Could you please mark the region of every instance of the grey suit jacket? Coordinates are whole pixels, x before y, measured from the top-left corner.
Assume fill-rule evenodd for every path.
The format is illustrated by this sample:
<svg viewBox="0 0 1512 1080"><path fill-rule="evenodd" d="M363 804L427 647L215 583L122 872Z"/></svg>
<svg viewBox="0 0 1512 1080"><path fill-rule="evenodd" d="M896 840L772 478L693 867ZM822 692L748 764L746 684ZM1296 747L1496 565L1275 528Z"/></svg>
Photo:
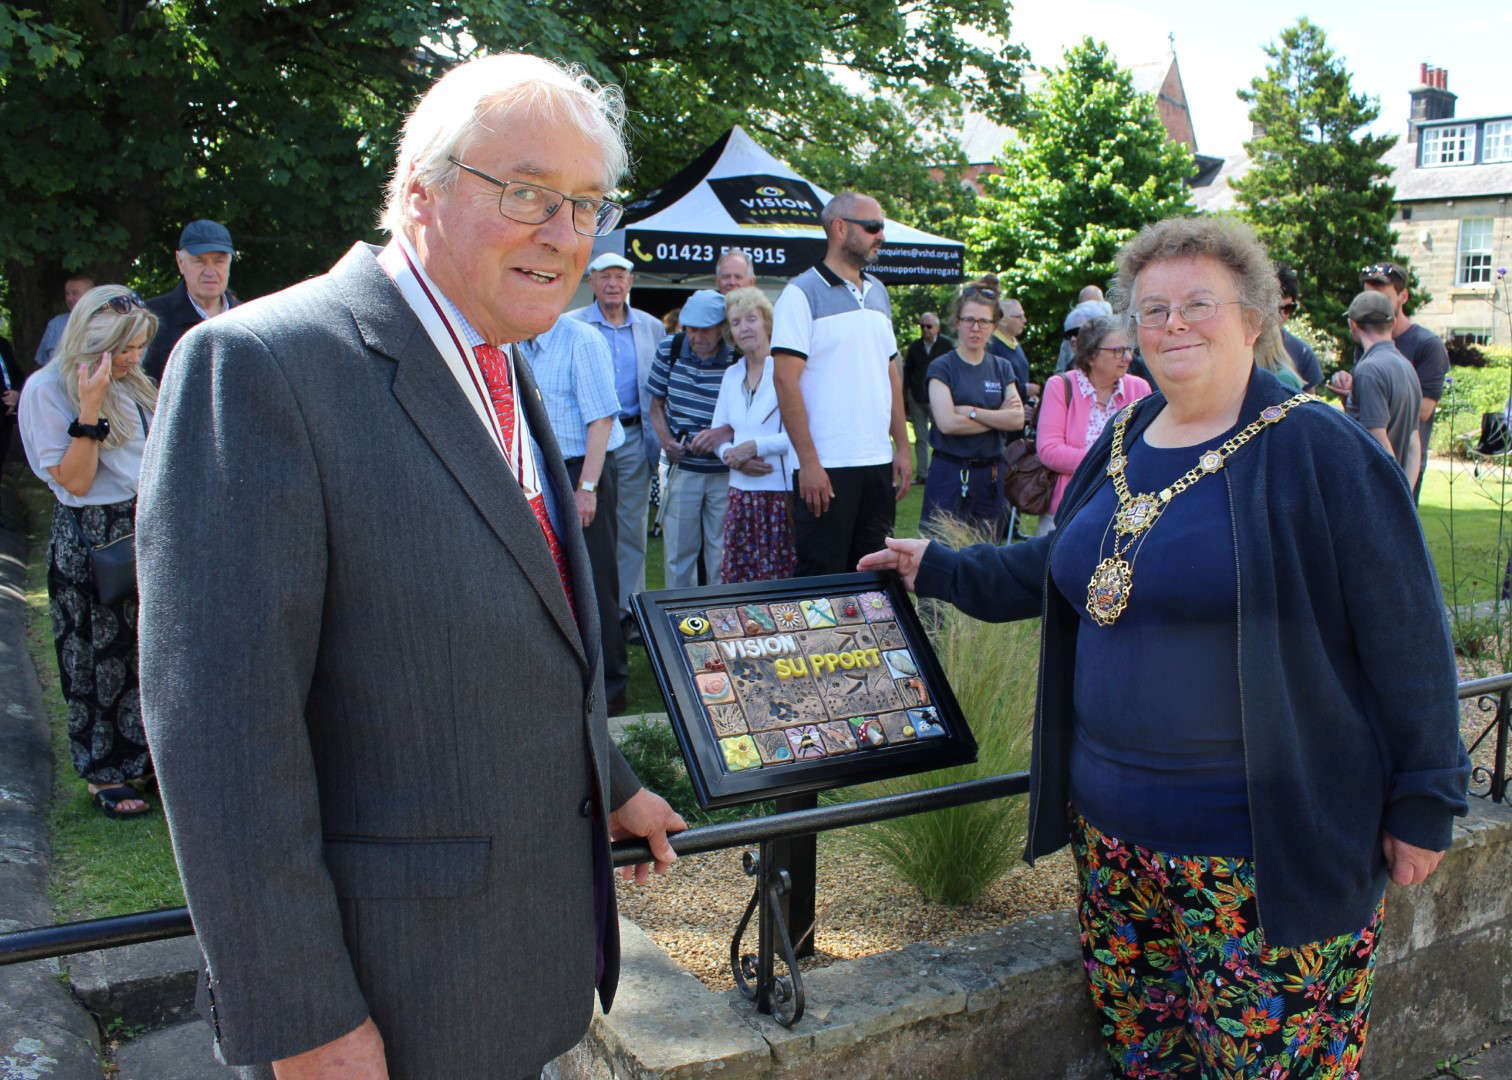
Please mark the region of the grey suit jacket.
<svg viewBox="0 0 1512 1080"><path fill-rule="evenodd" d="M189 906L207 964L208 1003L221 1054L232 1065L265 1062L308 1050L350 1030L371 1013L383 1034L393 1077L493 1076L503 1061L521 1073L572 1045L587 1027L595 974L594 888L608 889L602 1001L608 1009L619 967L604 815L639 786L607 736L592 576L575 514L561 515L578 603L575 620L539 528L519 488L432 343L366 244L356 246L329 274L235 309L188 332L169 365L143 467L139 512L140 656L145 721ZM529 369L522 364L518 395L558 493L571 490Z"/></svg>

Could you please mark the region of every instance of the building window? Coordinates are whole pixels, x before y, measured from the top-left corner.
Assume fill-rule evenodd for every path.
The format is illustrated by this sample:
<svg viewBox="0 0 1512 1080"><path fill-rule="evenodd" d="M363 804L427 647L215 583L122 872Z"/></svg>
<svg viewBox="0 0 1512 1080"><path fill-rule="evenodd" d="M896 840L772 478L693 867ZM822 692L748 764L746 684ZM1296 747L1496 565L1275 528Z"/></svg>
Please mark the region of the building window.
<svg viewBox="0 0 1512 1080"><path fill-rule="evenodd" d="M1487 163L1512 161L1512 120L1501 120L1485 123L1483 131L1482 160Z"/></svg>
<svg viewBox="0 0 1512 1080"><path fill-rule="evenodd" d="M1463 285L1490 284L1493 257L1492 240L1493 219L1488 218L1475 219L1464 219L1460 223L1457 263L1458 271L1456 284Z"/></svg>
<svg viewBox="0 0 1512 1080"><path fill-rule="evenodd" d="M1475 158L1475 125L1467 124L1426 128L1422 130L1420 137L1420 166L1430 167L1473 163Z"/></svg>
<svg viewBox="0 0 1512 1080"><path fill-rule="evenodd" d="M1485 346L1493 343L1493 335L1490 329L1468 329L1460 328L1450 330L1449 337L1452 343L1463 345Z"/></svg>

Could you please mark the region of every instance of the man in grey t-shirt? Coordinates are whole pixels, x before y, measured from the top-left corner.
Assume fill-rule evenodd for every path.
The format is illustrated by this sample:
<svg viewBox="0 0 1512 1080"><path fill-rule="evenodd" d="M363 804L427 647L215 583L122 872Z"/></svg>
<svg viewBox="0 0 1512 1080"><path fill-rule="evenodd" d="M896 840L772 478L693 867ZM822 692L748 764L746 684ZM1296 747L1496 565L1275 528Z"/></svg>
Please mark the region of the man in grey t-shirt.
<svg viewBox="0 0 1512 1080"><path fill-rule="evenodd" d="M1395 314L1391 301L1380 293L1367 290L1357 294L1346 313L1351 334L1363 350L1347 386L1337 375L1333 386L1341 392L1347 392L1345 410L1390 452L1402 468L1410 487L1416 484L1421 466L1421 441L1418 420L1423 394L1414 368L1392 342L1391 332Z"/></svg>

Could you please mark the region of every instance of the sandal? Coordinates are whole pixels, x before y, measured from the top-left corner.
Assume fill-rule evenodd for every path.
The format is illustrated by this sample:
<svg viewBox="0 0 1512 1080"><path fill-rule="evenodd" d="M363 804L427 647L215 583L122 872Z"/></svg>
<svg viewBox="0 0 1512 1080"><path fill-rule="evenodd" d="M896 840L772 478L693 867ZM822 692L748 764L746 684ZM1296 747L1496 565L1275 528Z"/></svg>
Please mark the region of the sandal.
<svg viewBox="0 0 1512 1080"><path fill-rule="evenodd" d="M143 815L150 812L152 808L135 788L125 784L121 784L100 789L92 794L92 802L109 818L129 818ZM132 801L143 802L142 808L137 810L119 810L120 803Z"/></svg>

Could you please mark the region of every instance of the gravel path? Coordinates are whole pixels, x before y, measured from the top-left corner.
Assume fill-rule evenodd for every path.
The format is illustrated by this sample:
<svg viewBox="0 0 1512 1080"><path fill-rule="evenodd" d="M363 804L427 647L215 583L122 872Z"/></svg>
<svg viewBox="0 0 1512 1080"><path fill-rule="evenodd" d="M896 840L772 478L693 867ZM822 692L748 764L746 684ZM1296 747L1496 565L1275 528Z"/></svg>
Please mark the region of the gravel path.
<svg viewBox="0 0 1512 1080"><path fill-rule="evenodd" d="M1075 872L1068 850L1039 861L1033 869L1022 865L1004 875L977 904L959 909L930 903L852 836L844 831L822 834L818 839L817 946L814 957L799 964L807 970L920 942L945 943L955 938L992 929L1026 916L1072 906L1075 898ZM754 886L741 869L741 849L685 857L666 875L641 888L616 878L620 911L646 931L661 949L715 992L732 988L728 957L730 940ZM754 926L746 934L747 951L755 952Z"/></svg>

